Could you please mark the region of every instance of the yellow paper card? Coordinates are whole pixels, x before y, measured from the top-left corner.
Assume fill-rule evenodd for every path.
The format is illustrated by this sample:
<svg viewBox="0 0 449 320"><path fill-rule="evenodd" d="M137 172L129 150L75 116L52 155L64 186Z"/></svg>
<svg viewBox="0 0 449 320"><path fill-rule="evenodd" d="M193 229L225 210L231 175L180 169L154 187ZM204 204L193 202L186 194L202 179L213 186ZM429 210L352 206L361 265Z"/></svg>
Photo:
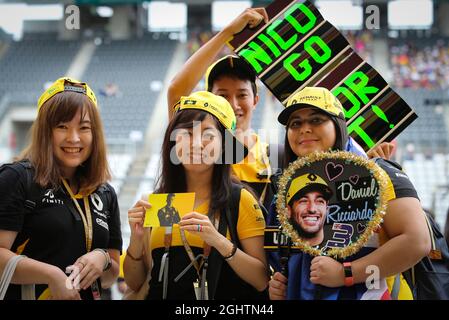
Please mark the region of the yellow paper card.
<svg viewBox="0 0 449 320"><path fill-rule="evenodd" d="M168 194L150 194L148 201L152 206L149 210L147 208L144 223L144 227L169 227L175 224L177 224L184 215L193 211L195 197L195 193L170 193Z"/></svg>

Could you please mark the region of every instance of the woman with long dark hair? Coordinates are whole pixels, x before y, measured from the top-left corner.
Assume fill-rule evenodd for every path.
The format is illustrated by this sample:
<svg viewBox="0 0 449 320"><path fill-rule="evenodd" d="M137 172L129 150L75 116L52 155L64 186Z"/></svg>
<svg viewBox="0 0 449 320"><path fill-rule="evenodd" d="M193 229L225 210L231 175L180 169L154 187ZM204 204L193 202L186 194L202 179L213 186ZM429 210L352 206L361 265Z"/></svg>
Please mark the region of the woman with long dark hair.
<svg viewBox="0 0 449 320"><path fill-rule="evenodd" d="M319 299L382 299L391 293L395 276L413 266L430 251L430 239L422 209L413 185L397 164L379 158L376 162L389 176L387 192L389 201L386 214L379 233L374 235L369 244L358 253L349 257L344 261L339 261L327 256L312 257L305 253L291 255L286 276L277 271L270 282L269 290L271 299L316 299L317 285L321 286ZM328 89L315 87L306 87L290 98L285 109L279 114L278 121L286 126L285 145L285 154L286 166L300 157L304 157L314 152L325 152L331 150L342 150L361 154L349 139L342 104ZM368 270L373 266L379 269L377 291L368 290L365 282L371 274ZM400 290L397 299L412 299L412 294L404 279L400 276ZM275 211L273 207L268 218L270 225L277 222ZM273 265L276 270L280 270L279 262L274 259Z"/></svg>
<svg viewBox="0 0 449 320"><path fill-rule="evenodd" d="M126 281L131 289L138 290L147 279L147 273L151 271L151 278L147 299L226 299L253 298L245 295L253 288L254 292L263 291L268 285L267 268L263 246L265 221L258 203L254 196L231 177L230 164L241 160L246 154L246 149L233 137L236 121L231 105L224 99L209 92L197 92L187 97L182 97L176 108L176 112L169 124L165 134L162 150L162 169L156 193L180 193L191 192L195 193L194 211L183 216L178 224L166 228L152 227L149 244L143 244L144 234L143 221L145 210L151 206L147 201L140 200L128 213L131 230L131 236L124 267Z"/></svg>

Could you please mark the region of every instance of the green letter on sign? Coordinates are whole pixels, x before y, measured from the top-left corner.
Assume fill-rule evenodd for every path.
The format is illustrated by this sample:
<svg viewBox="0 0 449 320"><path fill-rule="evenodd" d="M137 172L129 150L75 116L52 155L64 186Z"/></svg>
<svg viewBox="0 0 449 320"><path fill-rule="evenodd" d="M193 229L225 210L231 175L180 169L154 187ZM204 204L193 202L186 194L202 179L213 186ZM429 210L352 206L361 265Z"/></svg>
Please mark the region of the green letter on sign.
<svg viewBox="0 0 449 320"><path fill-rule="evenodd" d="M286 60L285 58L283 65L286 70L291 74L296 81L302 81L310 76L312 72L312 69L309 62L308 63L308 59L303 60L298 66L298 70L300 66L302 68L305 70L302 72L300 74L292 64L296 59L300 57L300 53L292 53Z"/></svg>
<svg viewBox="0 0 449 320"><path fill-rule="evenodd" d="M366 120L361 116L360 116L354 120L348 127L348 134L350 134L354 131L356 132L369 148L373 147L375 143L374 143L370 137L360 126L360 124L364 122Z"/></svg>
<svg viewBox="0 0 449 320"><path fill-rule="evenodd" d="M306 5L297 3L291 7L285 14L285 18L299 33L304 34L306 33L313 28L316 22L316 17L313 13ZM298 9L301 10L307 17L310 21L303 26L292 16L291 16L293 12Z"/></svg>
<svg viewBox="0 0 449 320"><path fill-rule="evenodd" d="M263 34L260 34L257 38L261 40L273 53L276 56L274 57L278 57L282 54L270 38Z"/></svg>
<svg viewBox="0 0 449 320"><path fill-rule="evenodd" d="M275 40L282 50L287 50L295 43L296 43L297 38L296 34L286 41L274 30L278 25L282 23L282 20L276 20L268 27L267 32L267 34Z"/></svg>
<svg viewBox="0 0 449 320"><path fill-rule="evenodd" d="M327 44L318 36L312 36L305 42L304 47L305 49L311 56L315 61L321 64L325 63L331 56L331 50ZM321 49L324 53L321 55L313 48L313 44L317 44Z"/></svg>
<svg viewBox="0 0 449 320"><path fill-rule="evenodd" d="M360 102L357 98L350 90L343 86L337 88L332 92L336 97L341 93L352 103L352 107L348 110L347 111L343 103L342 104L343 108L345 112L345 117L349 119L353 116L359 111L360 107Z"/></svg>
<svg viewBox="0 0 449 320"><path fill-rule="evenodd" d="M263 69L259 62L260 61L261 61L267 65L269 65L272 61L272 60L268 54L263 50L261 46L254 42L252 42L247 46L254 50L247 49L243 49L240 54L242 57L252 65L256 72L256 73L260 73Z"/></svg>
<svg viewBox="0 0 449 320"><path fill-rule="evenodd" d="M367 75L360 71L357 71L348 78L345 82L345 83L351 90L357 94L361 101L365 104L367 104L370 100L367 96L367 94L374 94L378 92L379 90L378 88L371 86L365 86L368 84L369 78Z"/></svg>

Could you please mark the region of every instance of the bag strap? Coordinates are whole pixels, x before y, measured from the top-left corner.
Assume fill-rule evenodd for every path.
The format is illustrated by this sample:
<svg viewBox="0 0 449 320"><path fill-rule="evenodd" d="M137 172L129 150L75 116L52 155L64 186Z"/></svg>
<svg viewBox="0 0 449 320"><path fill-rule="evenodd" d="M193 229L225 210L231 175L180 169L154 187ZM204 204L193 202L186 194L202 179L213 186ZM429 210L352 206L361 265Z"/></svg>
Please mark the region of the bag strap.
<svg viewBox="0 0 449 320"><path fill-rule="evenodd" d="M0 300L3 300L10 283L17 265L20 260L21 260L26 257L25 256L17 255L10 258L5 267L2 275L0 281Z"/></svg>
<svg viewBox="0 0 449 320"><path fill-rule="evenodd" d="M5 296L10 283L13 276L18 263L18 262L23 259L27 257L23 255L16 255L10 258L5 267L2 275L0 281L0 300L3 300ZM22 285L22 300L35 300L34 289L34 285Z"/></svg>
<svg viewBox="0 0 449 320"><path fill-rule="evenodd" d="M33 212L36 206L40 191L34 183L34 171L31 163L27 160L22 160L12 164L12 166L21 176L25 184L25 200L24 205L25 213L28 214ZM5 267L0 284L1 282L0 291L0 300L2 300L6 294L8 287L17 265L20 260L26 257L25 255L17 255L10 259ZM21 285L21 300L35 300L35 284L29 284L27 285Z"/></svg>
<svg viewBox="0 0 449 320"><path fill-rule="evenodd" d="M236 229L238 218L238 205L240 201L240 194L242 187L239 185L233 183L231 189L231 196L227 207L222 212L218 228L219 233L226 236L227 229L229 230L231 237L231 241L235 243L239 248L240 244L237 234ZM224 261L219 252L213 247L209 256L209 264L214 266L213 268L209 268L207 274L209 299L214 299L220 276L223 262Z"/></svg>
<svg viewBox="0 0 449 320"><path fill-rule="evenodd" d="M30 162L28 161L19 161L18 164L24 168L26 188L25 191L25 197L26 197L24 205L26 212L26 213L30 213L35 209L36 205L36 200L38 196L38 192L37 188L34 187L33 180L33 176L34 174L32 166Z"/></svg>
<svg viewBox="0 0 449 320"><path fill-rule="evenodd" d="M26 213L30 213L34 210L36 206L37 190L33 186L33 171L31 163L28 161L19 161L11 165L20 165L25 170L21 170L16 167L16 171L25 179L25 200L24 205ZM0 300L3 300L15 271L17 266L18 262L27 257L24 255L15 255L8 261L4 269L2 276L0 280ZM21 296L22 300L35 300L35 284L30 284L28 285L21 285Z"/></svg>
<svg viewBox="0 0 449 320"><path fill-rule="evenodd" d="M226 219L228 223L229 230L232 242L235 243L238 248L242 248L240 242L237 232L237 225L239 214L239 208L241 192L243 187L237 184L232 184L230 205L226 211Z"/></svg>
<svg viewBox="0 0 449 320"><path fill-rule="evenodd" d="M400 288L401 282L401 275L400 273L395 275L394 281L391 292L391 296L392 300L398 300Z"/></svg>
<svg viewBox="0 0 449 320"><path fill-rule="evenodd" d="M427 214L427 213L423 211L426 222L426 224L428 228L431 241L431 252L437 250L435 239L435 234L434 234L432 226L430 221L428 220L430 219Z"/></svg>
<svg viewBox="0 0 449 320"><path fill-rule="evenodd" d="M209 299L214 299L216 290L218 285L220 275L223 262L223 260L219 252L214 248L212 248L208 259L210 265L213 265L213 268L208 268L207 276L208 286L208 291ZM228 228L228 224L227 219L220 219L218 228L218 232L223 235L225 235Z"/></svg>
<svg viewBox="0 0 449 320"><path fill-rule="evenodd" d="M412 291L416 284L415 271L415 266L412 266L411 268L403 272L402 274L406 280L407 284L411 287ZM429 217L425 211L422 211L425 218L429 233L431 241L431 252L437 250L435 239L435 235L432 226L431 222L429 221ZM394 281L391 292L391 297L393 300L397 300L399 296L400 287L401 281L401 272L395 276Z"/></svg>
<svg viewBox="0 0 449 320"><path fill-rule="evenodd" d="M268 144L267 147L267 155L269 159L271 168L272 169L272 173L275 172L275 169L281 169L283 168L283 164L285 152L284 145L280 144ZM271 150L277 150L277 153L275 154L272 153ZM273 166L276 162L277 166L275 167Z"/></svg>

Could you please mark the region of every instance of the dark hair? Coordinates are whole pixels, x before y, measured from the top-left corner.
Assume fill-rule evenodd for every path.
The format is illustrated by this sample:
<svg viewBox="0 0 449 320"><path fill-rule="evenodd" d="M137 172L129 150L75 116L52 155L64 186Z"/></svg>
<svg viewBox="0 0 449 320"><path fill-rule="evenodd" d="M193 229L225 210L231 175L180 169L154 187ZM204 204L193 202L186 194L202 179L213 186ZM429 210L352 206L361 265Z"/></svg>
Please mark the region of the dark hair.
<svg viewBox="0 0 449 320"><path fill-rule="evenodd" d="M160 174L156 181L156 193L168 193L187 192L187 187L185 169L181 163L176 164L171 161L171 151L175 149L176 141L171 141L171 134L175 129L188 128L193 128L193 121L202 121L208 116L214 120L215 124L222 136L222 146L224 146L225 132L224 126L213 116L209 113L204 111L193 109L188 109L177 112L169 123L164 136L161 153L162 169ZM231 194L231 187L233 180L231 177L231 168L229 164L219 164L215 163L213 168L212 185L214 189L211 195L209 210L209 215L218 211L226 207L229 198Z"/></svg>
<svg viewBox="0 0 449 320"><path fill-rule="evenodd" d="M319 112L327 116L333 121L335 129L336 135L336 140L333 147L330 149L335 150L344 150L348 139L348 135L346 121L338 117L327 114L329 113ZM288 140L288 123L285 130L284 149L284 168L287 168L289 164L297 159L298 157L292 150Z"/></svg>
<svg viewBox="0 0 449 320"><path fill-rule="evenodd" d="M249 81L251 85L251 87L254 97L257 95L257 87L255 82L251 76L246 72L242 70L235 68L230 68L226 70L227 71L221 73L212 80L210 84L209 91L212 92L212 89L214 85L214 82L225 77L228 77L232 79L236 79L244 81Z"/></svg>
<svg viewBox="0 0 449 320"><path fill-rule="evenodd" d="M35 170L35 174L34 181L43 187L50 187L55 188L61 185L61 172L54 155L53 144L53 130L58 124L71 121L79 110L81 110L81 120L88 114L90 118L92 134L92 148L90 156L82 165L78 167L75 174L78 178L80 183L80 188L79 193L85 195L91 193L102 184L110 180L111 175L107 160L106 149L103 127L98 109L86 95L74 92L66 91L55 95L45 102L41 107L31 129L31 142L19 157L19 160L28 159L31 163Z"/></svg>

